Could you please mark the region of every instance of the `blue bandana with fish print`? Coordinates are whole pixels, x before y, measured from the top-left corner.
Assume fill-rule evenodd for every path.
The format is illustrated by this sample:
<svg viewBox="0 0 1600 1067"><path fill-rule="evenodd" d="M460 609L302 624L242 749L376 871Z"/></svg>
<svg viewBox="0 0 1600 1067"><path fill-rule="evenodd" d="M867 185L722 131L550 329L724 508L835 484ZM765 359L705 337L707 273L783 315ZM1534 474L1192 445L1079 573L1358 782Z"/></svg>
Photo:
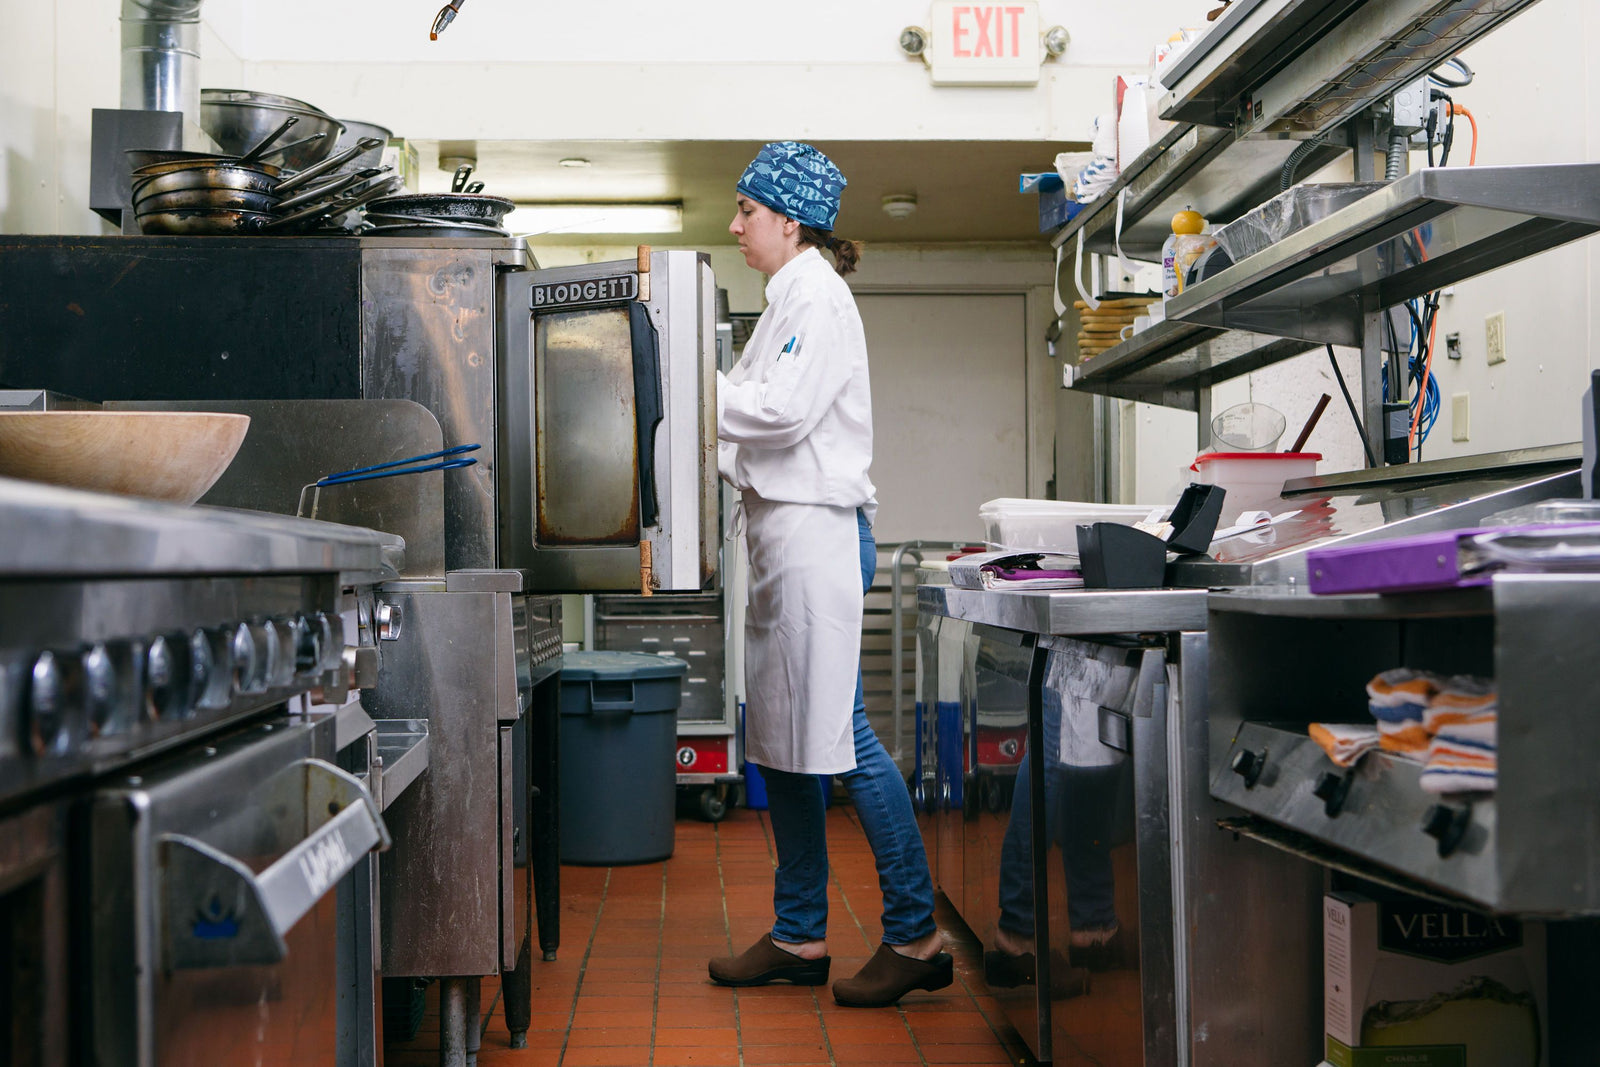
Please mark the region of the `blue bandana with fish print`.
<svg viewBox="0 0 1600 1067"><path fill-rule="evenodd" d="M819 230L831 232L840 206L840 198L847 181L837 167L819 150L808 144L792 141L767 143L747 168L736 187L736 191L796 221Z"/></svg>

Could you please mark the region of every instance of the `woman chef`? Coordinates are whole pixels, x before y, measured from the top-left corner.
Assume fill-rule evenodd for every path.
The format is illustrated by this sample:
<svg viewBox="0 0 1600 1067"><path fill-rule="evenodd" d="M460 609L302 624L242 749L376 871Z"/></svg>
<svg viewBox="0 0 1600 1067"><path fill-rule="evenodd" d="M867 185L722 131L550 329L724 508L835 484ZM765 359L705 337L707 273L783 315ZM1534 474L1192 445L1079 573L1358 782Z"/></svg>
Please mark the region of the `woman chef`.
<svg viewBox="0 0 1600 1067"><path fill-rule="evenodd" d="M742 493L733 523L744 526L750 567L746 627L746 753L764 777L777 856L773 930L742 955L710 961L710 978L723 985L825 984L830 971L825 939L828 872L824 800L817 775L834 775L844 780L876 859L884 902L883 943L856 976L833 983L839 1004L868 1007L891 1004L913 989L937 990L952 982L952 964L935 927L930 873L904 780L867 722L859 672L863 596L875 570L876 552L868 519L876 506L868 471L872 452L870 389L863 326L844 276L856 267L857 246L831 236L845 178L828 158L811 145L788 141L764 145L736 186L737 211L730 227L749 266L769 276L764 311L736 367L718 382L719 472ZM834 268L819 253L824 247L836 257Z"/></svg>

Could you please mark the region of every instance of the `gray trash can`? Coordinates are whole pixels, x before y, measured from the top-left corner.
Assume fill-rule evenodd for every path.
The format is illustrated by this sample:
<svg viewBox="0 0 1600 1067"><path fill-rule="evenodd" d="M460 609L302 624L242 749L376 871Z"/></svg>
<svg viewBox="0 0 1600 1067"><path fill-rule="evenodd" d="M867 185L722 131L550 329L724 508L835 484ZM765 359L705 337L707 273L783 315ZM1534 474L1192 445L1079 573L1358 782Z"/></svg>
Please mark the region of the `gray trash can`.
<svg viewBox="0 0 1600 1067"><path fill-rule="evenodd" d="M599 651L565 654L560 680L559 770L560 782L560 858L563 863L593 865L643 863L667 859L674 849L676 720L687 663L680 659L639 653Z"/></svg>

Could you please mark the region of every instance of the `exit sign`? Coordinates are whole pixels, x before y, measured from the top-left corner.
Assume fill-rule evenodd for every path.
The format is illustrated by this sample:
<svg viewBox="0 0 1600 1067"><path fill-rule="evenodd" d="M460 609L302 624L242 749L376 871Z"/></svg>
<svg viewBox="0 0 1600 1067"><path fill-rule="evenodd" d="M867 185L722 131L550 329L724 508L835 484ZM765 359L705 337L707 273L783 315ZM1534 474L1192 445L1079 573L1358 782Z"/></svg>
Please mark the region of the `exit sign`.
<svg viewBox="0 0 1600 1067"><path fill-rule="evenodd" d="M1003 85L1027 86L1037 84L1043 55L1040 39L1040 18L1036 0L990 3L958 2L954 0L934 0L930 15L928 61L934 85Z"/></svg>

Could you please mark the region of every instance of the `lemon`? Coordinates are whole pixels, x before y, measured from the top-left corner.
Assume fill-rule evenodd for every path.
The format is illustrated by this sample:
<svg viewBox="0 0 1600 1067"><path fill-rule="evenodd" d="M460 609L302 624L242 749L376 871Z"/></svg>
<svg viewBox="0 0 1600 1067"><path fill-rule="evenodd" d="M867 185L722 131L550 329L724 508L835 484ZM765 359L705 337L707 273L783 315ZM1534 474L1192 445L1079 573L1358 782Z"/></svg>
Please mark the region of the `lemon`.
<svg viewBox="0 0 1600 1067"><path fill-rule="evenodd" d="M1198 212L1191 210L1184 210L1176 213L1172 218L1172 232L1181 235L1197 235L1201 233L1204 227L1204 219Z"/></svg>

